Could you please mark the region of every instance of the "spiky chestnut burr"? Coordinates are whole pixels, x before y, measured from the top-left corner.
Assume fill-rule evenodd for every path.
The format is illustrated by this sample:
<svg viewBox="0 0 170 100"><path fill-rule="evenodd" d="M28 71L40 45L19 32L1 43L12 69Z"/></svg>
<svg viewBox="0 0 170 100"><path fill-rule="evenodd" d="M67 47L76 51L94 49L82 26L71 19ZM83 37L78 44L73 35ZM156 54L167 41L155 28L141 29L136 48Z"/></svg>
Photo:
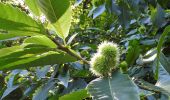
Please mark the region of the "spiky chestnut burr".
<svg viewBox="0 0 170 100"><path fill-rule="evenodd" d="M112 71L116 69L119 63L119 50L117 44L116 44L112 42L108 42L104 41L106 42L101 43L98 47L97 53L95 54L94 55L91 59L90 63L91 67L90 69L94 75L95 74L97 76L110 76Z"/></svg>

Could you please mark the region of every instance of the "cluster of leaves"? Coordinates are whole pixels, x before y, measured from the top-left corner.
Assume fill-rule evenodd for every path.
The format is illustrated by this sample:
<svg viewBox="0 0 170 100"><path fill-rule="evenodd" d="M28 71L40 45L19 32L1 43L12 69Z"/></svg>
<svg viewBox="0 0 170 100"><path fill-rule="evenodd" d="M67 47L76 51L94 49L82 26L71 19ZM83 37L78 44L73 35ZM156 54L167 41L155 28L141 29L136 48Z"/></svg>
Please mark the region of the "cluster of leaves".
<svg viewBox="0 0 170 100"><path fill-rule="evenodd" d="M54 100L80 100L84 99L121 100L151 100L155 99L168 100L170 95L170 77L169 75L170 71L169 54L170 12L170 1L168 0L160 1L162 0L76 0L76 2L73 0L26 0L16 4L13 0L1 0L0 5L0 90L0 99L5 100L13 100L14 98L24 100L47 100L45 99ZM88 62L96 51L98 44L104 40L113 41L119 45L120 53L120 61L127 62L128 69L126 73L122 73L118 70L114 71L110 77L100 77L98 78L92 74L89 70L90 67Z"/></svg>

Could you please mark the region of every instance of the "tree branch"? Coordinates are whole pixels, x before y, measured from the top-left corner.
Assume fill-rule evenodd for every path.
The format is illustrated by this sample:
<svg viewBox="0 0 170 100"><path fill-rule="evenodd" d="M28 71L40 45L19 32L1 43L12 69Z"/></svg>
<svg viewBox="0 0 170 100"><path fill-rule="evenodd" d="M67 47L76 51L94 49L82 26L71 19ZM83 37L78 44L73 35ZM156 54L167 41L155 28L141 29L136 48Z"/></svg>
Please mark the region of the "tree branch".
<svg viewBox="0 0 170 100"><path fill-rule="evenodd" d="M47 33L49 38L59 47L56 48L66 52L70 55L76 58L78 59L76 60L82 60L84 63L89 64L89 62L88 61L84 59L79 55L71 49L59 43L59 41L58 41L54 38L52 37L48 31L47 29L47 32L45 33Z"/></svg>
<svg viewBox="0 0 170 100"><path fill-rule="evenodd" d="M167 94L169 93L163 89L152 84L143 80L139 79L140 80L135 80L135 82L139 88L150 91L152 91L152 92L160 94L160 93Z"/></svg>

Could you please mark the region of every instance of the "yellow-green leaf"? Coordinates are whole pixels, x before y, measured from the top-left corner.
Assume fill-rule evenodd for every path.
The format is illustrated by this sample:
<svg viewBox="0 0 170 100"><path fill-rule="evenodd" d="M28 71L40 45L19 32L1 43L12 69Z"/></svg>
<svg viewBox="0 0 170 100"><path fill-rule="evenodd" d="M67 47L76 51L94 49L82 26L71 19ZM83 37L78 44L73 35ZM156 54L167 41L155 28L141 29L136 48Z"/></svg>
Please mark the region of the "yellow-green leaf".
<svg viewBox="0 0 170 100"><path fill-rule="evenodd" d="M49 20L56 30L57 35L63 39L65 39L68 35L71 24L71 10L70 1L68 0L37 0L38 2L38 4L42 12L44 13L48 20Z"/></svg>

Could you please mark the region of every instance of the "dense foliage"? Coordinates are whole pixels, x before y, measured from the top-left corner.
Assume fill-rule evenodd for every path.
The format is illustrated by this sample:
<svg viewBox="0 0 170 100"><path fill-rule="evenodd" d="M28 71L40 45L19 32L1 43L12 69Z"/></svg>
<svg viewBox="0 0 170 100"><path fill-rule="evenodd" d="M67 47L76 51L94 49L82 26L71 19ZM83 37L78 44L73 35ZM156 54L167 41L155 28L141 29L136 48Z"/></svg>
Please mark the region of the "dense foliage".
<svg viewBox="0 0 170 100"><path fill-rule="evenodd" d="M170 98L170 47L170 0L0 0L0 100L62 100L81 100L85 99L90 100L94 99L107 100L169 100Z"/></svg>

